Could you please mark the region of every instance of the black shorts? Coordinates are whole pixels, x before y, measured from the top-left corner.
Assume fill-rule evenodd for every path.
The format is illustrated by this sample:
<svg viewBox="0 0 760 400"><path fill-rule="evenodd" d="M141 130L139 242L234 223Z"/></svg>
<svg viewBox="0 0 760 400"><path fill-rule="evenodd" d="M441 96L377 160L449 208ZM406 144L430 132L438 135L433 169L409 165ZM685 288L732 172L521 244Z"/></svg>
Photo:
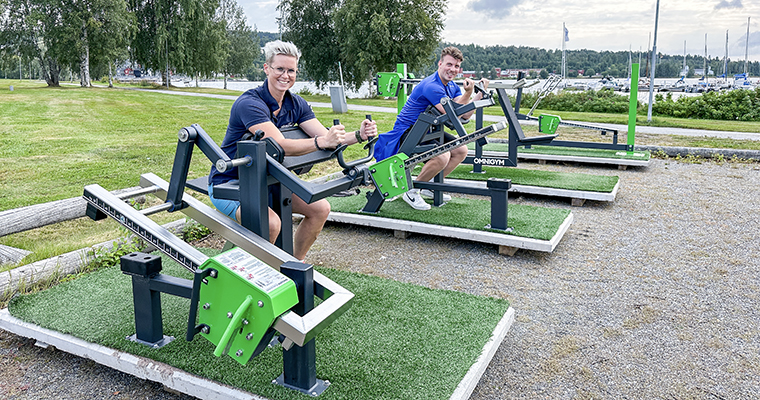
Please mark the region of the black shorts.
<svg viewBox="0 0 760 400"><path fill-rule="evenodd" d="M448 143L457 139L455 136L449 133L444 131L443 134L443 143ZM411 127L410 127L403 133L399 142L399 143L403 144L411 129ZM427 144L439 145L439 143L435 140L430 140L420 143L420 145L429 145Z"/></svg>

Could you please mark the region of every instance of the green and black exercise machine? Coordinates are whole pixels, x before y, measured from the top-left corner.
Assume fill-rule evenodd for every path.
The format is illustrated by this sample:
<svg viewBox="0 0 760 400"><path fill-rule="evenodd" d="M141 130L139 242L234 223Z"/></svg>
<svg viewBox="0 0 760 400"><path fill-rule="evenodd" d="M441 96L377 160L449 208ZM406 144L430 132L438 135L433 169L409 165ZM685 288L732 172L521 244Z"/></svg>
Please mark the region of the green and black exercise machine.
<svg viewBox="0 0 760 400"><path fill-rule="evenodd" d="M544 145L552 146L586 148L610 150L618 150L630 152L634 152L635 134L635 104L636 93L632 89L630 99L634 105L632 109L634 117L632 124L629 120L629 126L626 143L618 143L619 130L612 128L590 124L562 121L559 116L547 114L543 114L536 117L532 116L532 113L543 96L538 97L536 102L527 114L520 113L520 104L524 87L517 87L517 92L514 110L519 120L534 121L538 121L539 125L539 132L547 132L554 133L557 126L565 126L599 131L603 137L608 134L612 134L612 143L555 140L550 143ZM638 85L638 64L632 64L632 85ZM524 72L519 72L518 79L524 76Z"/></svg>
<svg viewBox="0 0 760 400"><path fill-rule="evenodd" d="M186 336L189 342L198 334L215 344L214 356L226 355L244 365L274 341L283 347L283 373L275 381L282 385L313 396L322 393L330 383L316 378L315 336L352 306L353 294L305 264L298 261L286 250L268 242L268 222L258 218L268 215L266 208L268 204L267 188L269 184L278 186L281 194L275 197L283 208L289 210L289 194L295 192L308 203L370 180L362 166L367 159L347 163L342 160L342 150L291 160L285 167L282 149L273 141L256 136L238 143L238 157L231 160L199 125L181 129L170 183L151 173L141 175L140 190L117 197L98 185L88 185L82 194L87 203L87 215L96 220L110 217L193 273L193 279L183 279L163 274L159 256L136 252L121 258L121 270L132 277L136 333L128 339L159 349L174 339L163 334L160 294L165 293L190 299ZM228 197L237 197L247 208L241 225L184 192L192 151L196 144L220 170L239 166L241 179L237 189L230 187L219 190ZM219 234L238 247L209 258L146 216L161 211L180 211ZM345 177L320 185L313 185L299 180L290 170L304 171L320 159L337 157L346 172ZM162 204L138 211L121 199L149 192L166 201ZM315 308L314 295L324 300ZM283 219L283 230L291 216Z"/></svg>
<svg viewBox="0 0 760 400"><path fill-rule="evenodd" d="M489 89L495 89L497 94L496 98L506 119L509 130L509 151L507 157L485 157L482 148L488 143L485 137L475 140L475 149L474 156L468 155L462 164L472 164L474 173L482 173L482 165L505 166L517 166L517 147L545 144L551 143L557 136L555 132L560 121L558 116L547 116L540 120L539 132L545 135L527 137L522 130L516 110L512 106L506 91L508 89L518 89L518 102L524 88L532 86L538 82L530 82L525 79L524 73L518 76L517 82L510 84L501 84L497 83L489 84ZM421 81L406 73L406 64L397 64L397 72L389 73L379 73L376 79L378 86L378 96L395 96L398 100L398 108L399 112L405 103L409 92L409 87ZM480 84L475 84L475 90L485 93L482 101L490 100L490 104L475 106L475 126L476 130L482 129L484 117L483 108L489 106L495 105L494 96L488 95ZM446 125L453 130L452 121L448 121ZM428 123L427 118L423 118L423 123ZM471 109L460 112L459 116ZM401 153L408 149L400 149Z"/></svg>
<svg viewBox="0 0 760 400"><path fill-rule="evenodd" d="M386 200L400 195L413 188L430 189L434 194L433 198L435 207L443 205L443 192L450 192L491 197L491 222L488 228L507 231L507 193L512 183L508 180L492 178L488 180L486 189L466 181L455 184L444 182L443 174L438 174L432 182L414 182L410 174L416 165L463 145L486 137L505 128L506 124L502 122L478 129L471 133L467 133L460 118L463 114L495 104L495 100L480 85L476 85L477 90L484 92L483 99L461 106L445 96L440 103L446 112L442 114L434 107L430 107L420 115L400 145L399 153L368 167L376 190L367 193L368 199L362 211L368 213L377 213ZM444 126L450 126L459 136L453 141L443 144L443 134ZM435 140L438 144L421 144Z"/></svg>

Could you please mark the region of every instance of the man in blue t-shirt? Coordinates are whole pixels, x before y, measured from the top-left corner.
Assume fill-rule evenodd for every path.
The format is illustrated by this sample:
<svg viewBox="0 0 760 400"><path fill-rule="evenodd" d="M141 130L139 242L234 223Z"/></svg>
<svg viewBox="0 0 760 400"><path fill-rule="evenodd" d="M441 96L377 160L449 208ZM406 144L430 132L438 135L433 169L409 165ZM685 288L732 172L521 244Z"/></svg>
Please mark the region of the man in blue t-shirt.
<svg viewBox="0 0 760 400"><path fill-rule="evenodd" d="M398 153L400 145L420 115L431 105L436 107L441 113L446 113L440 102L441 98L447 97L460 104L465 104L482 98L482 92L472 97L474 82L469 78L464 80L464 93L453 80L459 72L463 57L462 52L455 47L447 47L442 50L437 72L427 77L414 87L411 94L398 116L393 130L380 135L375 147L375 158L380 161ZM443 171L445 176L452 172L467 156L467 149L464 145L434 158L426 162L416 180L422 182L427 182ZM411 189L401 197L413 208L419 210L427 210L432 207L420 197L432 197L432 192L428 190ZM444 133L444 143L455 140L454 136L448 133ZM469 112L460 116L466 119L470 118L473 112ZM488 80L481 79L483 85L487 90ZM444 194L444 201L450 200L450 196Z"/></svg>
<svg viewBox="0 0 760 400"><path fill-rule="evenodd" d="M267 77L262 86L246 91L233 104L227 130L221 148L231 158L235 158L238 143L246 133L261 130L265 133L264 137L271 137L282 146L286 156L298 156L325 149L333 149L342 144L353 144L377 135L376 122L365 119L358 130L347 135L343 124L335 125L327 129L317 120L308 103L301 97L288 91L296 82L299 52L294 44L277 40L264 45L265 63L263 67ZM292 212L305 215L294 235L294 257L303 261L306 254L322 229L330 211L330 204L324 198L309 204L293 194L292 199ZM238 179L238 169L234 168L220 173L213 165L209 177L209 195L215 207L230 217L240 221L240 202L214 198L212 186ZM280 232L281 224L279 216L269 208L269 238L273 244ZM311 138L303 139L286 139L278 128L297 125Z"/></svg>

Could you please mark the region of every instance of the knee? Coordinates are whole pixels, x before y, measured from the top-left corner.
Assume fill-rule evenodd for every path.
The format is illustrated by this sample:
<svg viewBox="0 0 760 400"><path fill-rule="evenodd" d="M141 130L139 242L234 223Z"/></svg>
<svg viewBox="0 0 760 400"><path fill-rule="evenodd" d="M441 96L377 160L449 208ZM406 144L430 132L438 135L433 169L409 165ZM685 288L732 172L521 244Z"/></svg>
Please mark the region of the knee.
<svg viewBox="0 0 760 400"><path fill-rule="evenodd" d="M281 221L278 215L271 209L269 209L269 232L270 242L274 242L279 235L281 228Z"/></svg>
<svg viewBox="0 0 760 400"><path fill-rule="evenodd" d="M331 210L330 204L327 200L323 199L308 205L308 212L305 216L321 221L326 221L328 217Z"/></svg>
<svg viewBox="0 0 760 400"><path fill-rule="evenodd" d="M447 153L446 153L429 160L427 164L431 166L428 168L432 168L436 170L441 170L448 164L450 157L451 156Z"/></svg>
<svg viewBox="0 0 760 400"><path fill-rule="evenodd" d="M456 160L460 162L465 159L468 153L468 149L466 147L462 146L463 147L458 147L452 150L451 151L451 159Z"/></svg>

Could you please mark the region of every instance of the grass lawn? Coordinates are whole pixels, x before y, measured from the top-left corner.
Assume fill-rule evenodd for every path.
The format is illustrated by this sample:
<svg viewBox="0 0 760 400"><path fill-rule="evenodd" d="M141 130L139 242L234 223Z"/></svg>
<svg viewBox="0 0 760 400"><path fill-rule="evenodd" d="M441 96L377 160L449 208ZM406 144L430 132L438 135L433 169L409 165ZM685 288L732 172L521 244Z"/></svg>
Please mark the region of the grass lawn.
<svg viewBox="0 0 760 400"><path fill-rule="evenodd" d="M353 306L316 337L317 377L331 381L331 385L319 398L328 399L447 399L476 359L510 305L506 300L471 295L453 291L438 290L350 272L321 268L320 272L355 294ZM282 373L281 348L269 348L243 367L228 356L214 357L212 343L199 336L190 343L184 340L190 300L167 295L161 296L165 334L175 336L175 340L161 349L152 349L124 339L135 332L130 279L116 266L97 271L38 293L16 297L9 306L11 314L23 320L89 341L175 366L189 372L276 400L309 398L301 394L270 383ZM163 256L164 273L189 279L189 272ZM217 254L212 250L203 250L210 255Z"/></svg>
<svg viewBox="0 0 760 400"><path fill-rule="evenodd" d="M137 186L141 173L152 172L169 180L177 142L177 132L183 127L197 122L220 144L223 138L232 101L199 97L174 96L158 93L101 88L86 89L75 86L48 88L44 83L33 81L4 81L0 86L5 88L0 97L0 211L57 200L81 196L85 185L96 183L109 190ZM98 222L82 219L0 238L0 244L33 251L19 265L25 264L123 236L116 223ZM330 109L316 108L317 117L328 126L336 117L350 129L356 129L365 114L361 112L334 114ZM190 179L209 174L210 162L196 148L189 174ZM306 179L341 170L337 162L333 161L316 166ZM382 129L390 129L395 119L394 114L377 114L372 116ZM361 146L353 146L346 151L346 160L353 160L367 155ZM162 223L182 218L180 214L159 213L152 217ZM6 84L14 86L14 91L7 90Z"/></svg>
<svg viewBox="0 0 760 400"><path fill-rule="evenodd" d="M62 199L81 196L83 187L88 184L96 183L110 190L135 186L141 173L152 172L168 180L172 165L179 128L198 122L219 144L223 138L232 100L167 95L156 92L70 86L50 88L40 81L0 80L0 211ZM0 244L26 249L34 252L21 262L28 263L118 237L123 234L114 223L97 223L84 219L0 238ZM760 142L656 135L637 135L637 144L673 145L691 147L711 147L760 149ZM350 111L346 114L335 114L328 108L315 108L316 116L327 126L336 117L350 129L355 129L364 117L364 113ZM564 140L609 141L598 133L563 127L559 137ZM188 174L191 179L208 174L210 164L200 152L196 151ZM729 126L731 130L759 131L758 126L743 122L708 121L711 130ZM341 170L335 161L315 166L304 178L310 179ZM390 130L395 120L395 113L374 113L380 132ZM377 99L348 99L349 103L395 107L395 100ZM237 95L239 91L199 88L171 88L178 91L192 91ZM358 159L366 154L359 146L353 146L346 151L346 160ZM180 217L160 212L153 217L163 223ZM309 101L329 102L329 96L306 96ZM583 120L582 116L560 114L565 118ZM492 137L507 137L506 129ZM533 136L532 127L525 127L526 134Z"/></svg>

